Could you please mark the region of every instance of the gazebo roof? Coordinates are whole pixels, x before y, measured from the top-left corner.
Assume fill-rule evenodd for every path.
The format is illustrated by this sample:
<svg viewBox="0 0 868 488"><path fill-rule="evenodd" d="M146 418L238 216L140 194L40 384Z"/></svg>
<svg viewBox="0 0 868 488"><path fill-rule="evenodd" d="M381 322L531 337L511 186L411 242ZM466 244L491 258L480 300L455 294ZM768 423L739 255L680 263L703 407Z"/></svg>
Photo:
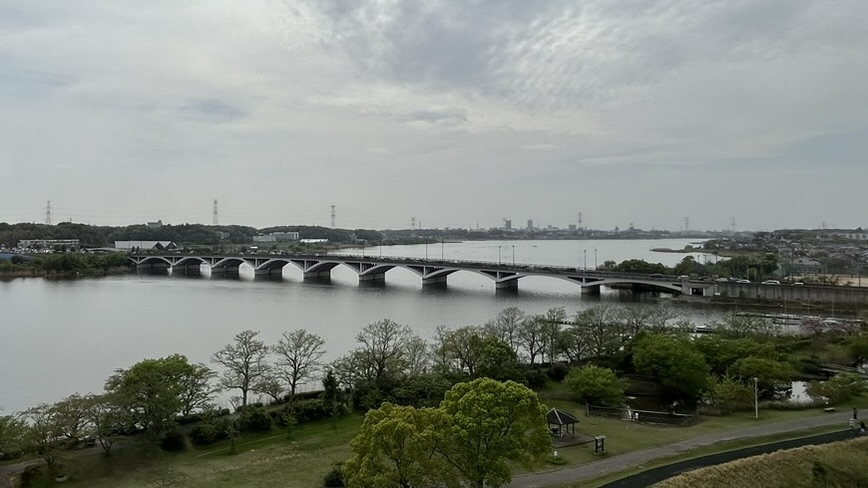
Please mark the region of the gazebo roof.
<svg viewBox="0 0 868 488"><path fill-rule="evenodd" d="M554 425L566 425L575 424L581 422L576 417L566 412L560 410L556 408L552 408L547 412L546 416L548 423Z"/></svg>

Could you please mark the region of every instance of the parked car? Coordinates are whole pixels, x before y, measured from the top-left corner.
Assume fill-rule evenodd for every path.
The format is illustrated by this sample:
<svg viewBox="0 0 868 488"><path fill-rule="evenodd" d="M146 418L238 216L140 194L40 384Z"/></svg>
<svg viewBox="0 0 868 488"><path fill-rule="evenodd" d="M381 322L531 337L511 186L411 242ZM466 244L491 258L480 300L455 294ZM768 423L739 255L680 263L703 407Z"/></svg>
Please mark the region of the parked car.
<svg viewBox="0 0 868 488"><path fill-rule="evenodd" d="M740 279L736 280L736 283L743 284L747 284L751 283L751 281L747 279Z"/></svg>
<svg viewBox="0 0 868 488"><path fill-rule="evenodd" d="M779 285L781 284L780 281L776 280L766 280L762 282L762 284L767 285Z"/></svg>

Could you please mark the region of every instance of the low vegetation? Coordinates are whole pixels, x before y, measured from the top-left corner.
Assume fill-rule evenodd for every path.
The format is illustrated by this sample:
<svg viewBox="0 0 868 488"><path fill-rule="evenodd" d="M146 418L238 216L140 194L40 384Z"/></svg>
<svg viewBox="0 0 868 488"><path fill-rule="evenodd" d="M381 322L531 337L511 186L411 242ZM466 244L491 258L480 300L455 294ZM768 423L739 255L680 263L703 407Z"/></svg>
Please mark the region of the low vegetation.
<svg viewBox="0 0 868 488"><path fill-rule="evenodd" d="M868 486L868 471L865 464L868 459L868 437L819 446L807 446L739 460L721 465L708 467L682 474L654 485L655 488L683 488L700 486L718 488L740 488L748 486L755 488L795 488L804 487L845 488L861 486Z"/></svg>

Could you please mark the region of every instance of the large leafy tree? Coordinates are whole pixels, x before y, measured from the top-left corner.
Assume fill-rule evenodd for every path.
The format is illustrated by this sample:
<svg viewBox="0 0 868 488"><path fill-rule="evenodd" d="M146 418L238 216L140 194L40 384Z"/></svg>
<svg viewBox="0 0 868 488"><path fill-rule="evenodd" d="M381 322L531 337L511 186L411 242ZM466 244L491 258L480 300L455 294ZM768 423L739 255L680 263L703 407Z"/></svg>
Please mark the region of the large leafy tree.
<svg viewBox="0 0 868 488"><path fill-rule="evenodd" d="M438 464L442 461L434 457L440 426L444 424L444 415L441 410L432 408L416 408L385 403L379 408L368 412L359 433L350 444L354 455L342 466L348 488L382 488L424 486L444 472Z"/></svg>
<svg viewBox="0 0 868 488"><path fill-rule="evenodd" d="M109 456L115 442L129 424L129 413L119 406L119 402L115 401L111 394L104 394L100 395L89 395L84 398L86 407L85 414L92 433L100 445L105 456Z"/></svg>
<svg viewBox="0 0 868 488"><path fill-rule="evenodd" d="M268 349L264 342L257 339L258 331L246 330L235 335L235 342L226 345L219 351L212 356L212 361L219 364L225 368L219 381L220 386L227 389L241 389L241 406L246 407L248 400L248 393L256 387L257 382L266 377L270 369L266 361Z"/></svg>
<svg viewBox="0 0 868 488"><path fill-rule="evenodd" d="M0 451L10 457L14 456L23 451L25 446L25 435L27 430L27 426L21 418L16 416L0 416Z"/></svg>
<svg viewBox="0 0 868 488"><path fill-rule="evenodd" d="M320 360L326 352L324 348L325 342L323 338L304 329L299 329L283 333L282 337L272 349L278 356L276 371L289 387L291 398L294 398L298 386L314 378L321 365Z"/></svg>
<svg viewBox="0 0 868 488"><path fill-rule="evenodd" d="M593 365L587 365L582 367L571 370L565 379L565 383L570 390L578 394L580 401L591 404L601 404L619 405L623 403L625 395L626 383L623 379L618 378L613 370Z"/></svg>
<svg viewBox="0 0 868 488"><path fill-rule="evenodd" d="M164 358L143 360L124 370L119 370L107 380L105 389L117 405L130 414L130 419L134 425L143 428L150 437L156 438L174 424L175 417L207 404L211 391L207 381L210 375L203 366L190 364L185 356L177 354Z"/></svg>
<svg viewBox="0 0 868 488"><path fill-rule="evenodd" d="M647 335L641 337L633 347L633 365L639 373L657 377L660 381L665 393L672 398L692 403L699 399L702 391L706 389L709 369L703 356L688 340L664 335Z"/></svg>
<svg viewBox="0 0 868 488"><path fill-rule="evenodd" d="M530 468L550 451L551 441L545 417L546 410L533 391L522 385L509 381L505 383L486 378L481 378L470 382L457 384L447 392L440 408L446 416L446 422L440 430L436 451L442 458L468 486L476 488L498 487L511 481L511 468L516 465Z"/></svg>

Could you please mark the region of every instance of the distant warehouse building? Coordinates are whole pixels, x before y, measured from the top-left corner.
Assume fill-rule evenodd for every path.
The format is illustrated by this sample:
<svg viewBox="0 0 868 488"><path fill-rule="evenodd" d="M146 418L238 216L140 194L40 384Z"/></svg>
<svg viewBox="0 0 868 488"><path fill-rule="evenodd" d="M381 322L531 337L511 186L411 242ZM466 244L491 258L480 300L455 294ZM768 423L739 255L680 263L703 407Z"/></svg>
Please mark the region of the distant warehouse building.
<svg viewBox="0 0 868 488"><path fill-rule="evenodd" d="M115 241L114 246L116 249L132 251L133 250L143 251L150 250L156 250L160 251L175 250L179 249L178 245L171 241Z"/></svg>
<svg viewBox="0 0 868 488"><path fill-rule="evenodd" d="M299 232L274 232L267 234L253 236L253 242L262 243L270 243L292 241L299 241Z"/></svg>

